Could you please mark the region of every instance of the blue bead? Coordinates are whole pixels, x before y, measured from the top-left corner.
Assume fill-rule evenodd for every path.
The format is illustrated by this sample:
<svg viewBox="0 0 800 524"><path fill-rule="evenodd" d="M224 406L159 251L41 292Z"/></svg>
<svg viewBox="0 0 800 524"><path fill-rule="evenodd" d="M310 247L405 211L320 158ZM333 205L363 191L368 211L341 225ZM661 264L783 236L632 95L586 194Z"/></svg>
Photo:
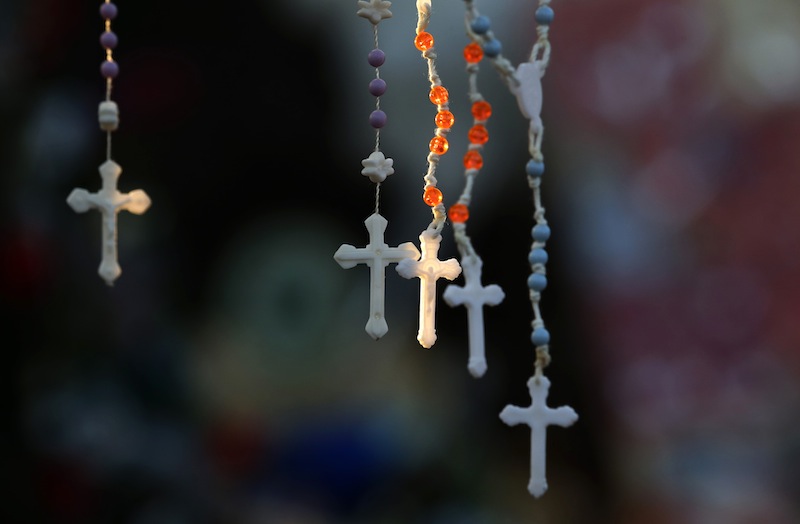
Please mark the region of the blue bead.
<svg viewBox="0 0 800 524"><path fill-rule="evenodd" d="M493 39L484 43L483 48L485 55L491 58L495 58L501 54L502 50L502 45L500 41L495 39Z"/></svg>
<svg viewBox="0 0 800 524"><path fill-rule="evenodd" d="M547 263L548 259L548 253L544 249L540 248L533 248L529 254L529 261L531 265L539 264L543 265Z"/></svg>
<svg viewBox="0 0 800 524"><path fill-rule="evenodd" d="M537 241L544 242L548 240L551 234L550 228L545 224L536 224L532 229L532 238Z"/></svg>
<svg viewBox="0 0 800 524"><path fill-rule="evenodd" d="M531 335L531 339L532 343L536 346L542 346L548 344L550 339L550 335L547 329L542 327L534 329Z"/></svg>
<svg viewBox="0 0 800 524"><path fill-rule="evenodd" d="M552 8L546 5L544 6L540 6L535 12L535 19L538 24L547 25L553 22L554 16L554 12Z"/></svg>
<svg viewBox="0 0 800 524"><path fill-rule="evenodd" d="M543 162L531 159L526 165L526 172L529 176L536 177L540 177L544 174L545 167Z"/></svg>
<svg viewBox="0 0 800 524"><path fill-rule="evenodd" d="M528 281L528 287L535 291L541 291L545 289L547 285L547 279L545 275L538 273L534 273L529 276Z"/></svg>
<svg viewBox="0 0 800 524"><path fill-rule="evenodd" d="M471 27L472 31L477 34L484 34L488 32L490 28L491 24L490 20L487 16L480 15L472 22Z"/></svg>

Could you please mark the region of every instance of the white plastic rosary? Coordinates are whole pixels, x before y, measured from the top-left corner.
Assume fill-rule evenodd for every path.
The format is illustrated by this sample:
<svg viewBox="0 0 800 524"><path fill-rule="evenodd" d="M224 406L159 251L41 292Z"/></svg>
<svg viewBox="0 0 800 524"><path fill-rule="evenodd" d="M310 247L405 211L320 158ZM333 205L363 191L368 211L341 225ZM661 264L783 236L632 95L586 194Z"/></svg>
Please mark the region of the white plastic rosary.
<svg viewBox="0 0 800 524"><path fill-rule="evenodd" d="M540 188L544 167L541 143L544 129L540 115L542 104L542 79L550 58L549 27L555 16L548 0L539 0L539 5L535 12L538 37L531 51L529 61L522 63L515 69L502 55L502 44L492 35L490 19L478 13L473 0L465 0L467 12L467 32L471 39L480 46L485 56L489 58L516 98L522 115L529 120L529 151L532 159L526 164L526 172L534 203L532 236L533 240L529 257L532 273L528 279L529 293L534 315L531 338L536 354L534 375L527 381L532 403L528 408L507 405L500 413L501 420L510 425L524 423L531 427L530 479L527 490L535 497L540 497L547 489L545 461L546 453L546 427L550 425L571 426L579 417L571 407L565 406L553 409L545 405L551 382L542 372L550 362L549 346L550 336L544 325L539 306L541 295L547 284L545 269L548 256L544 248L550 236L550 229L545 218L545 211L541 201Z"/></svg>
<svg viewBox="0 0 800 524"><path fill-rule="evenodd" d="M98 168L102 179L102 188L95 193L79 188L72 190L66 201L76 212L82 213L94 208L102 213L101 262L97 273L111 286L120 275L122 271L118 262L117 241L117 214L123 210L136 214L143 214L151 204L150 197L142 190L135 190L125 194L117 190L117 181L123 169L111 157L111 133L117 129L119 124L119 113L117 104L111 100L112 83L120 71L112 53L118 42L117 36L111 29L111 22L117 15L117 6L109 0L105 0L100 9L100 14L104 21L104 30L100 38L100 44L105 49L106 59L102 62L100 70L106 82L106 96L104 101L99 104L98 117L101 130L105 131L107 136L106 161Z"/></svg>
<svg viewBox="0 0 800 524"><path fill-rule="evenodd" d="M377 340L388 332L388 324L385 318L385 268L391 263L419 259L420 253L411 242L406 242L394 248L390 248L384 241L384 233L389 222L379 214L380 190L381 184L390 175L394 173L393 160L384 156L380 149L380 129L386 124L387 116L380 108L380 98L386 90L386 82L380 78L379 69L385 62L385 53L379 48L378 33L378 25L384 19L390 18L392 14L390 10L391 2L386 0L359 0L357 14L373 24L374 47L367 56L368 64L375 68L376 77L369 83L369 91L376 99L376 107L369 116L369 123L375 130L376 137L374 150L366 159L362 160L362 174L376 184L375 210L365 221L370 241L365 248L357 248L348 244L341 245L334 255L334 259L346 270L360 264L366 264L370 269L370 311L365 330L371 337Z"/></svg>

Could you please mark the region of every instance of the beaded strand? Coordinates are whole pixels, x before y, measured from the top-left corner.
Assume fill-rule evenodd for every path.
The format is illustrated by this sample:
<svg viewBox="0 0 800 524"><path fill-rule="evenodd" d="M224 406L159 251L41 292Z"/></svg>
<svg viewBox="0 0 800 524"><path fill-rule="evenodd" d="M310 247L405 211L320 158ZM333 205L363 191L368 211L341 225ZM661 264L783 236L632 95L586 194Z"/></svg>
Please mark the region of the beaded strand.
<svg viewBox="0 0 800 524"><path fill-rule="evenodd" d="M371 21L373 32L373 48L367 55L368 64L375 69L375 78L368 83L368 92L375 97L375 108L369 115L369 124L375 131L375 148L368 158L362 160L363 169L362 174L376 184L375 213L379 213L379 200L381 183L390 175L394 173L393 164L393 159L385 157L380 148L381 129L387 124L388 118L385 112L381 108L381 98L387 90L387 83L380 77L380 68L385 62L386 56L379 46L378 25L384 19L391 18L392 14L390 10L391 2L387 0L374 0L370 1L360 0L358 4L360 8L356 14Z"/></svg>
<svg viewBox="0 0 800 524"><path fill-rule="evenodd" d="M454 225L456 232L456 238L459 248L464 250L466 254L475 255L470 238L466 234L466 222L469 218L469 206L471 202L473 186L475 179L483 167L484 162L481 152L484 146L489 141L489 135L486 124L492 112L491 104L485 100L477 86L477 79L479 67L479 62L483 59L484 53L480 45L474 41L465 46L463 53L467 66L469 89L468 94L471 104L471 113L473 117L473 124L468 133L468 149L463 158L465 186L458 200L448 210L448 217Z"/></svg>
<svg viewBox="0 0 800 524"><path fill-rule="evenodd" d="M116 18L118 11L116 5L109 0L106 0L100 7L100 14L104 21L104 30L100 37L100 43L105 51L105 58L100 67L101 74L106 83L105 100L101 104L99 109L101 129L106 131L107 138L106 159L111 160L111 135L118 127L118 107L111 99L113 80L119 75L119 67L113 56L113 51L118 43L118 38L111 28L111 21Z"/></svg>
<svg viewBox="0 0 800 524"><path fill-rule="evenodd" d="M429 141L429 153L427 157L428 168L424 178L423 199L424 203L432 208L433 218L429 228L439 233L442 229L447 215L443 202L443 194L437 186L438 181L435 176L438 163L442 155L446 154L449 149L449 143L446 137L453 125L455 120L449 109L449 93L442 83L436 68L436 55L433 35L426 30L429 23L431 5L430 0L417 0L418 20L414 45L422 54L427 63L430 86L428 98L438 109L434 120L436 127L433 138Z"/></svg>

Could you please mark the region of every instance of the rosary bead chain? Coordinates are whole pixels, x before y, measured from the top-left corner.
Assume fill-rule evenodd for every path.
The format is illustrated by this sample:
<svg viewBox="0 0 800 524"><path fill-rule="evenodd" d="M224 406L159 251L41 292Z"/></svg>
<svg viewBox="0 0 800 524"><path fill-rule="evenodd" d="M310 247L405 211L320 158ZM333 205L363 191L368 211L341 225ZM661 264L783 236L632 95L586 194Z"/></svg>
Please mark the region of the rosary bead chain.
<svg viewBox="0 0 800 524"><path fill-rule="evenodd" d="M543 319L540 306L542 291L547 287L546 266L547 258L546 245L550 232L541 198L541 184L544 171L544 159L541 149L543 134L543 125L530 125L528 147L531 158L525 168L529 187L531 188L534 207L533 217L535 224L532 231L532 242L529 257L531 273L528 279L529 295L534 317L531 323L531 340L536 352L535 371L537 376L541 376L542 371L550 362L549 348L550 336ZM512 92L520 88L521 82L514 67L502 54L502 44L492 32L490 19L479 13L473 0L465 0L467 24L467 31L474 44L480 46L485 56L489 59ZM554 18L554 11L549 5L551 0L540 0L534 16L537 26L537 40L531 50L529 61L536 64L543 77L550 58L549 27Z"/></svg>
<svg viewBox="0 0 800 524"><path fill-rule="evenodd" d="M426 61L428 68L428 77L430 85L429 96L430 102L436 105L437 111L434 121L436 126L433 137L429 143L429 153L427 157L428 168L424 177L423 198L424 203L432 208L433 218L428 228L438 233L442 231L447 214L444 207L442 194L437 186L436 171L439 160L449 149L449 144L447 136L456 120L449 108L449 93L442 83L436 68L435 40L431 33L426 30L430 19L430 3L423 0L418 0L417 4L419 17L414 40L414 44Z"/></svg>
<svg viewBox="0 0 800 524"><path fill-rule="evenodd" d="M104 21L104 29L99 39L100 45L105 51L105 60L101 63L100 70L101 75L105 80L105 100L100 103L98 110L98 119L101 130L106 131L106 159L110 160L112 156L111 132L117 130L119 123L119 112L117 104L111 100L113 81L119 74L119 67L113 56L113 51L118 44L118 37L112 30L111 24L118 14L118 7L109 0L101 4L99 11L101 17Z"/></svg>
<svg viewBox="0 0 800 524"><path fill-rule="evenodd" d="M368 92L375 97L375 107L368 116L369 125L375 130L375 143L373 151L368 158L362 160L362 175L367 176L376 186L374 213L380 213L380 193L381 183L390 175L394 173L393 159L385 157L380 148L381 130L388 122L387 114L381 109L381 98L387 90L388 86L386 82L380 75L380 67L385 63L386 55L379 45L378 30L379 23L384 19L393 17L390 10L391 2L387 0L360 0L358 3L359 9L356 14L371 21L373 32L373 49L367 54L367 63L374 68L375 76L368 84Z"/></svg>
<svg viewBox="0 0 800 524"><path fill-rule="evenodd" d="M486 101L478 88L477 81L479 70L479 64L484 56L484 51L476 41L472 41L465 46L463 51L468 77L468 96L471 103L471 111L473 118L473 125L468 132L468 149L463 158L465 186L458 200L448 209L448 217L454 225L455 239L462 257L471 256L478 256L466 231L466 222L469 218L469 205L471 204L472 194L475 179L484 165L482 150L489 138L488 131L485 124L491 115L491 105Z"/></svg>

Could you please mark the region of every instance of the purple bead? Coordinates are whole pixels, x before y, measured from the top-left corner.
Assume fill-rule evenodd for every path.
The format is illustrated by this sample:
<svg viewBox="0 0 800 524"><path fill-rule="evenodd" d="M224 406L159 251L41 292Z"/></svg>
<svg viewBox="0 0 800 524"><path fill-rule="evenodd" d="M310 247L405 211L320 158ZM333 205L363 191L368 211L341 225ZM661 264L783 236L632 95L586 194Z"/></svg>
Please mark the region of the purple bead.
<svg viewBox="0 0 800 524"><path fill-rule="evenodd" d="M369 52L368 57L368 63L372 66L377 68L384 64L385 60L385 53L380 49L376 48Z"/></svg>
<svg viewBox="0 0 800 524"><path fill-rule="evenodd" d="M103 48L108 49L112 49L116 48L118 41L118 37L114 32L110 31L106 31L101 34L100 39L100 43Z"/></svg>
<svg viewBox="0 0 800 524"><path fill-rule="evenodd" d="M369 84L369 91L372 95L377 97L383 95L386 91L387 85L384 80L379 78L374 78Z"/></svg>
<svg viewBox="0 0 800 524"><path fill-rule="evenodd" d="M379 110L375 110L370 114L369 119L370 125L374 128L378 129L384 127L387 121L387 116L383 111Z"/></svg>
<svg viewBox="0 0 800 524"><path fill-rule="evenodd" d="M104 78L116 78L119 72L119 68L118 64L114 61L106 60L101 65L101 73Z"/></svg>
<svg viewBox="0 0 800 524"><path fill-rule="evenodd" d="M102 18L106 20L110 20L114 19L117 15L117 7L114 3L110 2L106 2L100 5L100 14Z"/></svg>

